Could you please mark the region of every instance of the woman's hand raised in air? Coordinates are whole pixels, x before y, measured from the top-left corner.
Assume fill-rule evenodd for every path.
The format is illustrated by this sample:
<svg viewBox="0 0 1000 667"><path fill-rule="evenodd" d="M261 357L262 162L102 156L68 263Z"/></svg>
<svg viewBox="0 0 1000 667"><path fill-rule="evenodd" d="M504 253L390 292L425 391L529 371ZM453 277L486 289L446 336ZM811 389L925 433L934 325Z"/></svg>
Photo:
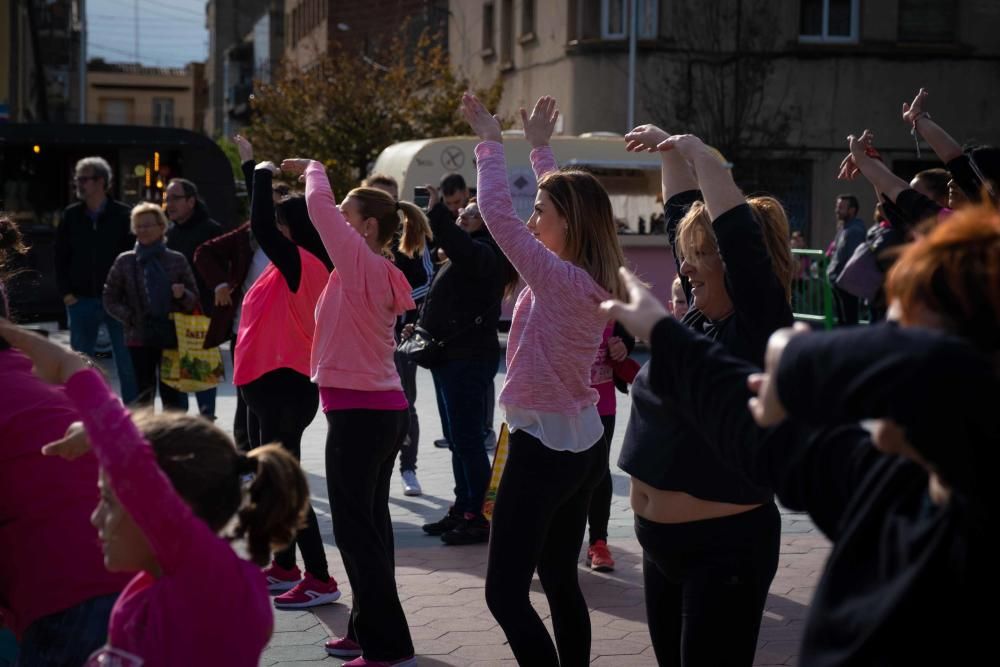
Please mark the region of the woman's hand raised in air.
<svg viewBox="0 0 1000 667"><path fill-rule="evenodd" d="M524 108L520 109L525 138L533 148L548 145L556 124L559 114L555 99L550 96L543 96L538 99L530 116Z"/></svg>
<svg viewBox="0 0 1000 667"><path fill-rule="evenodd" d="M670 136L669 133L654 125L650 124L644 124L634 128L625 135L626 146L626 150L630 152L655 152L659 151L658 146Z"/></svg>
<svg viewBox="0 0 1000 667"><path fill-rule="evenodd" d="M502 132L499 120L487 110L474 94L467 92L463 94L460 109L464 118L469 124L475 134L483 141L491 141L502 142Z"/></svg>
<svg viewBox="0 0 1000 667"><path fill-rule="evenodd" d="M281 167L281 171L298 176L300 182L305 182L304 172L312 161L311 159L293 158L292 158L282 160Z"/></svg>

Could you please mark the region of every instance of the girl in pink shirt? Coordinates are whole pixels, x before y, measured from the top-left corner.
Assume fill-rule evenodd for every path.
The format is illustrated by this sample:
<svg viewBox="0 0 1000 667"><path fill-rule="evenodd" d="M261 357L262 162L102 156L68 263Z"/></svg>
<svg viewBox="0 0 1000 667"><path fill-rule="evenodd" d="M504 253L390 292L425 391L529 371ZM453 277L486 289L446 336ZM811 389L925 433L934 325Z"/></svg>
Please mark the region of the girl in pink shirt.
<svg viewBox="0 0 1000 667"><path fill-rule="evenodd" d="M395 582L393 534L388 507L389 485L395 460L408 428L408 405L394 363L396 318L414 307L408 278L390 261L389 247L403 219L399 250L409 256L420 253L431 232L424 213L412 203L397 201L382 190L364 187L350 191L338 208L323 166L314 160L284 160L281 170L304 175L308 213L336 267L318 303L311 358L312 381L320 386L320 400L329 425L326 448L326 473L334 534L353 592L353 605L345 637L327 642L329 655L354 658L347 666L416 665L408 625L399 600Z"/></svg>
<svg viewBox="0 0 1000 667"><path fill-rule="evenodd" d="M276 445L262 447L239 455L230 437L201 418L172 414L139 416L140 430L99 373L74 352L0 318L0 335L32 360L36 374L52 384L63 385L85 426L46 448L45 452L75 459L92 448L100 466L99 481L100 501L91 518L103 547L105 566L112 572L137 572L118 598L111 613L107 646L93 655L87 665L103 664L101 655L118 657L119 664L137 667L188 665L256 665L274 627L271 606L259 565L268 562L271 550L289 543L308 503L308 486L296 460ZM241 536L254 563L241 559L229 542ZM238 519L232 537L219 535L238 511ZM253 475L245 504L243 477Z"/></svg>
<svg viewBox="0 0 1000 667"><path fill-rule="evenodd" d="M539 183L534 212L526 225L516 217L510 193L499 123L473 95L463 96L462 113L483 142L476 147L480 211L490 232L527 285L516 301L507 348L507 375L499 398L511 430L509 452L495 502L486 581L486 602L504 631L518 663L531 665L586 664L590 658L590 624L588 610L577 581L577 566L591 496L608 466L603 427L596 407L598 392L591 387L591 370L609 318L597 307L604 295L624 293L617 269L624 263L608 194L591 174L580 171L559 171L548 143L558 115L553 98L541 97L530 117L521 110L526 139L532 144L531 162ZM551 609L556 646L529 600L530 582L536 568Z"/></svg>

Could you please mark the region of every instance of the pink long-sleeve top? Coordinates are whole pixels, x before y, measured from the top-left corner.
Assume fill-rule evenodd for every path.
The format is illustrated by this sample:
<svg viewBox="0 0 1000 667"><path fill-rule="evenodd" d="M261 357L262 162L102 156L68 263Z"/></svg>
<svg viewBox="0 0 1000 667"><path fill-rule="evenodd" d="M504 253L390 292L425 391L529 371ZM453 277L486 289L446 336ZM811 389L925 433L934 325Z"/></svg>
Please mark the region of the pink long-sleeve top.
<svg viewBox="0 0 1000 667"><path fill-rule="evenodd" d="M476 146L479 208L488 229L527 285L518 296L513 313L506 354L507 374L499 399L500 404L571 416L598 402L598 392L590 386L590 374L608 319L597 306L610 296L584 269L560 258L537 240L517 216L511 198L502 143L485 141ZM559 167L549 146L533 149L529 156L537 179Z"/></svg>
<svg viewBox="0 0 1000 667"><path fill-rule="evenodd" d="M364 239L346 220L337 205L324 169L320 163L312 161L305 171L307 209L335 268L317 305L316 325L311 354L311 380L321 387L370 392L401 392L402 388L393 360L395 345L393 334L396 317L415 307L411 294L412 289L404 274L387 258L372 251Z"/></svg>
<svg viewBox="0 0 1000 667"><path fill-rule="evenodd" d="M162 573L158 578L144 571L134 575L112 609L108 645L143 658L144 667L187 665L256 666L273 630L273 617L265 580L257 566L239 557L228 542L213 532L180 497L157 463L152 449L133 423L128 412L95 370L83 370L71 376L65 390L83 419L93 450L117 497L149 541Z"/></svg>
<svg viewBox="0 0 1000 667"><path fill-rule="evenodd" d="M130 577L106 571L97 534L89 519L99 500L97 459L91 454L72 461L42 455L41 447L64 436L68 425L82 418L62 388L50 385L33 374L31 360L15 349L0 350L0 520L0 605L11 613L5 617L18 637L31 623L45 616L65 610L94 597L121 592Z"/></svg>

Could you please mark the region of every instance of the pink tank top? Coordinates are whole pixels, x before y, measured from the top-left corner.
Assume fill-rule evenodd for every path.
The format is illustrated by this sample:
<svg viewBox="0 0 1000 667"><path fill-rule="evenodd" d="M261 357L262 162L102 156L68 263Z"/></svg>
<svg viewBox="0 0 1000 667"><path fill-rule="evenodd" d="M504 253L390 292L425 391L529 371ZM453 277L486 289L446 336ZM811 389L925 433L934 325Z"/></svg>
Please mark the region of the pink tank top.
<svg viewBox="0 0 1000 667"><path fill-rule="evenodd" d="M326 285L329 275L323 263L309 252L299 248L302 271L298 290L293 294L280 272L273 263L269 264L244 297L236 344L233 381L235 386L243 386L271 371L281 368L288 368L310 377L310 355L315 326L315 312L316 304Z"/></svg>

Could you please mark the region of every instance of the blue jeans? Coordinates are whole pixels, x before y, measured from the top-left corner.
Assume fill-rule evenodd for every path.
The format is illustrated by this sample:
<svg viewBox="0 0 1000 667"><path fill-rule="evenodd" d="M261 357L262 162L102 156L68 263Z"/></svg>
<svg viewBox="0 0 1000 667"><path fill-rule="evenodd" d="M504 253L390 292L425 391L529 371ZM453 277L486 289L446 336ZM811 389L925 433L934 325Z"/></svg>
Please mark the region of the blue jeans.
<svg viewBox="0 0 1000 667"><path fill-rule="evenodd" d="M490 390L498 368L498 358L487 359L453 360L431 369L439 404L442 408L444 434L452 453L452 464L455 481L455 512L480 514L491 471L490 462L485 446L486 427L483 420L487 410L487 402L492 394Z"/></svg>
<svg viewBox="0 0 1000 667"><path fill-rule="evenodd" d="M217 388L214 387L209 389L201 391L195 393L199 414L214 421L216 404ZM188 410L189 404L188 394L177 390L161 382L160 387L161 400L165 398L165 401L176 407L175 409L185 412Z"/></svg>
<svg viewBox="0 0 1000 667"><path fill-rule="evenodd" d="M81 297L71 306L67 306L68 325L70 332L70 342L72 349L92 357L95 353L99 326L103 321L108 331L121 389L122 400L127 404L132 402L136 398L137 392L136 380L129 352L125 343L122 325L105 311L100 298L90 297Z"/></svg>
<svg viewBox="0 0 1000 667"><path fill-rule="evenodd" d="M82 665L92 652L103 646L107 642L109 617L118 593L89 599L65 610L37 619L26 629L20 645L16 665L21 666L70 665Z"/></svg>

